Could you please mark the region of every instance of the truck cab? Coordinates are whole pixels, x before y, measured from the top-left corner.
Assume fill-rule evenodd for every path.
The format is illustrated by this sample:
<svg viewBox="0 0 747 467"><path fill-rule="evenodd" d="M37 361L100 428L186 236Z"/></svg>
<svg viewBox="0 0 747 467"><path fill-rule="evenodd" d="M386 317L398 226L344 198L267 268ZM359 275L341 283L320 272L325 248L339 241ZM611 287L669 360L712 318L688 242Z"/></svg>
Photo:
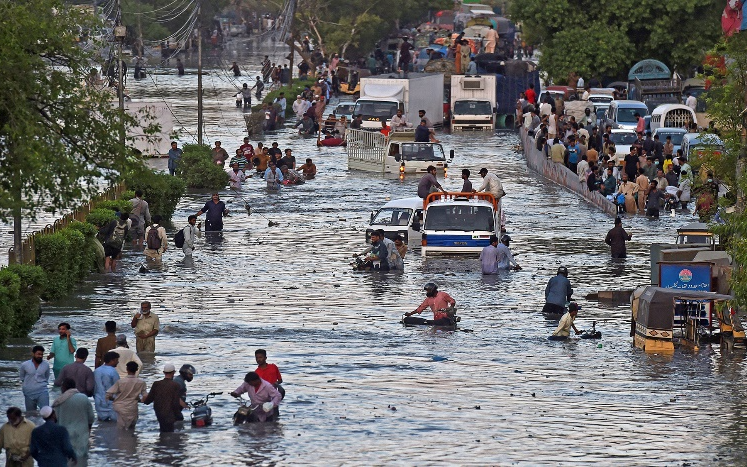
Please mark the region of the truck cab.
<svg viewBox="0 0 747 467"><path fill-rule="evenodd" d="M390 120L402 106L401 102L393 99L382 100L370 98L362 98L357 100L353 111L353 115L362 115L363 120L362 125L363 129L378 131L382 128L382 121L388 125Z"/></svg>
<svg viewBox="0 0 747 467"><path fill-rule="evenodd" d="M474 256L479 255L483 248L490 244L490 235L499 235L501 231L501 218L499 202L489 193L432 193L423 201L424 211L424 223L422 229L421 256L444 255L465 255Z"/></svg>
<svg viewBox="0 0 747 467"><path fill-rule="evenodd" d="M496 96L496 76L474 76L452 75L451 80L451 127L453 131L475 130L480 131L491 131L495 128Z"/></svg>
<svg viewBox="0 0 747 467"><path fill-rule="evenodd" d="M418 197L412 197L410 198L398 199L389 201L381 208L372 212L369 224L366 230L366 242L370 243L371 233L375 230L383 230L386 238L392 239L399 234L403 238L405 243L412 246L419 245L421 241L421 232L423 216L423 200Z"/></svg>

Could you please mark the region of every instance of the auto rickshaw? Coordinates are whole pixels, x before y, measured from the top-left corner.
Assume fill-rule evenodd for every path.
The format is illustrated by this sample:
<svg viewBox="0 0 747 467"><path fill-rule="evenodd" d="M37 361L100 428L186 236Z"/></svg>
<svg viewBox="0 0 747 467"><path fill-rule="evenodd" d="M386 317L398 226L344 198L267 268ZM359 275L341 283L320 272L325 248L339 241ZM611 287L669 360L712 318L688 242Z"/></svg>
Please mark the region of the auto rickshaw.
<svg viewBox="0 0 747 467"><path fill-rule="evenodd" d="M633 294L631 300L631 334L634 346L648 353L674 353L675 343L697 351L702 343L721 342L722 347L731 350L735 342L745 343L745 333L735 311L727 306L729 301L733 300L732 296L710 292L665 288L649 286L638 288Z"/></svg>

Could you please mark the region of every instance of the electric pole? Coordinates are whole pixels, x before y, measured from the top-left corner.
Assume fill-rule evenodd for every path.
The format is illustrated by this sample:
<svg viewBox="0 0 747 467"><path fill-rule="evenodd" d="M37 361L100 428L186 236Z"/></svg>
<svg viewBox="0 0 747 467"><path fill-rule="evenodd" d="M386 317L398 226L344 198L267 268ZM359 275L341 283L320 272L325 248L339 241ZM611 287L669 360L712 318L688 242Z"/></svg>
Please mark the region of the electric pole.
<svg viewBox="0 0 747 467"><path fill-rule="evenodd" d="M203 145L203 101L202 78L202 52L201 19L200 17L201 13L201 3L199 1L197 7L197 31L198 53L198 96L198 145Z"/></svg>

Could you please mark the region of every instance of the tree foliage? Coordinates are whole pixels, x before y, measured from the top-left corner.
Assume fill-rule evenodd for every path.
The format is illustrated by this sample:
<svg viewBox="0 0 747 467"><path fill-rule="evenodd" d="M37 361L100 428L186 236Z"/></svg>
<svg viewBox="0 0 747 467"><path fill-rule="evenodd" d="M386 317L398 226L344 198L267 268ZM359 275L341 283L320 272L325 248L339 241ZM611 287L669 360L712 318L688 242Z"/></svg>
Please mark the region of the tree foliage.
<svg viewBox="0 0 747 467"><path fill-rule="evenodd" d="M541 0L524 0L511 3L512 20L521 22L524 38L541 49L540 65L555 82L563 82L570 73L576 72L585 77L598 76L625 77L629 68L639 60L653 58L661 61L682 74L687 74L691 68L699 65L705 52L718 40L720 33L720 17L724 3L710 0L611 0L602 2L591 0L559 0L552 2Z"/></svg>
<svg viewBox="0 0 747 467"><path fill-rule="evenodd" d="M738 33L719 42L708 54L705 71L710 88L707 94L708 113L718 128L726 149L726 155L703 162L712 166L716 176L732 187L732 191L738 190L744 194L747 189L747 175L744 170L746 148L742 140L742 134L747 117L744 111L747 106L747 33ZM736 212L730 215L725 214L726 223L714 225L714 230L726 245L736 264L731 281L732 288L739 306L747 305L747 216L742 199Z"/></svg>
<svg viewBox="0 0 747 467"><path fill-rule="evenodd" d="M75 43L81 29L97 30L101 25L83 9L72 7L58 0L29 0L21 2L0 1L0 17L5 18L0 24L0 62L5 64L0 70L0 199L0 217L6 219L13 212L33 217L40 208L52 210L68 208L83 198L97 193L102 183L117 181L122 171L142 164L119 139L121 131L137 124L133 117L122 115L113 103L114 95L107 90L86 84L86 77L94 60L93 47L83 47ZM149 133L157 128L149 127Z"/></svg>
<svg viewBox="0 0 747 467"><path fill-rule="evenodd" d="M364 57L375 48L376 43L391 32L396 32L399 27L418 23L424 19L430 11L453 8L453 3L448 0L381 0L374 2L366 2L358 0L298 0L292 30L294 45L297 51L308 60L308 55L302 51L301 42L304 34L309 34L319 51L327 58L336 52L347 58L357 58Z"/></svg>

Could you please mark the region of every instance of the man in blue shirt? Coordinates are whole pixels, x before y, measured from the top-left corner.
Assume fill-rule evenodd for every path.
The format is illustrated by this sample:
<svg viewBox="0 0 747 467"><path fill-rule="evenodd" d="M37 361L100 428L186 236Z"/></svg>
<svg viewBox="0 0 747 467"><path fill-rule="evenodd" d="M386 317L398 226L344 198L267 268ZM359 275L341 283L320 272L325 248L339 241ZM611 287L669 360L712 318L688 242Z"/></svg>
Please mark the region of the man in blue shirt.
<svg viewBox="0 0 747 467"><path fill-rule="evenodd" d="M575 173L577 172L577 165L580 159L580 148L576 142L576 139L574 135L570 135L569 138L569 142L568 146L566 150L566 166Z"/></svg>
<svg viewBox="0 0 747 467"><path fill-rule="evenodd" d="M511 240L510 236L504 234L501 238L501 242L497 246L498 253L497 260L497 266L498 270L508 270L512 269L519 270L522 268L515 261L511 252L509 246Z"/></svg>
<svg viewBox="0 0 747 467"><path fill-rule="evenodd" d="M49 405L48 381L50 374L50 368L48 363L43 359L44 348L38 345L33 347L31 359L21 364L19 371L19 375L22 382L22 389L25 399L25 405L26 411L32 411L45 406Z"/></svg>
<svg viewBox="0 0 747 467"><path fill-rule="evenodd" d="M204 212L206 215L205 232L213 231L221 231L223 228L223 216L227 216L229 212L226 207L224 202L220 201L219 194L213 192L211 201L208 201L202 209L197 212L196 216L201 216Z"/></svg>
<svg viewBox="0 0 747 467"><path fill-rule="evenodd" d="M56 467L68 465L68 460L77 462L77 457L73 449L68 432L66 428L57 424L57 418L53 409L49 406L45 406L40 410L40 414L45 421L43 425L37 427L32 431L29 451L40 467Z"/></svg>
<svg viewBox="0 0 747 467"><path fill-rule="evenodd" d="M177 142L171 142L171 148L168 152L168 168L171 175L175 175L175 172L177 168L178 163L182 156L184 150L177 148Z"/></svg>
<svg viewBox="0 0 747 467"><path fill-rule="evenodd" d="M570 301L573 291L569 280L567 279L568 271L566 267L562 266L557 270L557 275L550 280L546 287L545 294L546 302L542 311L547 314L565 314L565 304Z"/></svg>
<svg viewBox="0 0 747 467"><path fill-rule="evenodd" d="M419 124L415 131L415 142L430 142L430 129L427 127L427 123L425 119L422 119Z"/></svg>

